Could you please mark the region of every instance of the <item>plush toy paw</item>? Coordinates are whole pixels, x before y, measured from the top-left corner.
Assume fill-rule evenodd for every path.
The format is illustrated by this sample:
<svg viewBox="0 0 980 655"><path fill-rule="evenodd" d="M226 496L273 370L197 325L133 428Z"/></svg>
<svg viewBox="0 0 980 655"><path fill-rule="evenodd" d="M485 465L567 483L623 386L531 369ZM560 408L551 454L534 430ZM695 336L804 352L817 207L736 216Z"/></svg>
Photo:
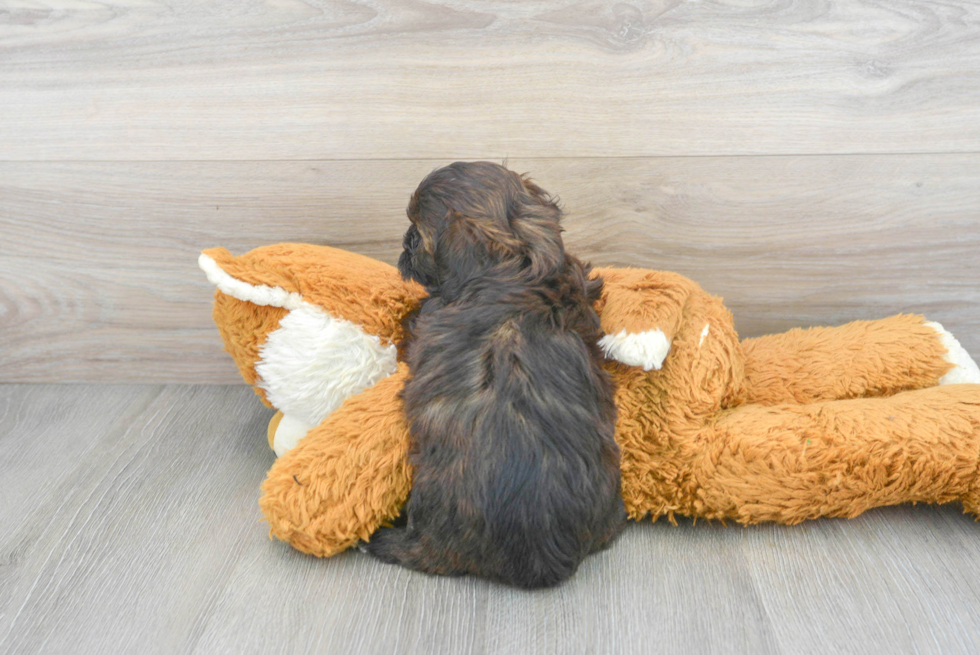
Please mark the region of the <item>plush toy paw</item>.
<svg viewBox="0 0 980 655"><path fill-rule="evenodd" d="M664 360L669 352L671 344L662 330L656 329L633 334L627 333L624 328L619 333L606 335L599 340L598 344L608 359L612 359L628 365L640 367L645 371L660 370Z"/></svg>
<svg viewBox="0 0 980 655"><path fill-rule="evenodd" d="M947 352L943 358L953 364L953 368L940 378L939 385L958 384L980 384L980 368L954 336L946 330L937 322L927 322L926 324L934 329L939 333L940 339Z"/></svg>
<svg viewBox="0 0 980 655"><path fill-rule="evenodd" d="M271 419L268 429L268 440L270 448L274 451L277 457L281 457L298 444L315 426L304 422L293 417L287 417L280 411Z"/></svg>

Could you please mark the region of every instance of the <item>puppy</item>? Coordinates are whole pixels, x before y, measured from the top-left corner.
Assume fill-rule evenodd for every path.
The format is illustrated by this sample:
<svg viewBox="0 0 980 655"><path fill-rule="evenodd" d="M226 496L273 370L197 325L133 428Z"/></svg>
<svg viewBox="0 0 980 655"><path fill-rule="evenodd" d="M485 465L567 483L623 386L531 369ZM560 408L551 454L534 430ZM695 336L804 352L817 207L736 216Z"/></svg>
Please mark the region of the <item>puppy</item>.
<svg viewBox="0 0 980 655"><path fill-rule="evenodd" d="M591 306L601 292L602 281L588 279L589 267L564 252L559 223L561 211L545 191L502 166L484 162L451 164L428 175L413 195L408 208L409 226L398 268L403 276L423 284L430 295L411 323L406 351L411 377L402 392L411 435L410 460L414 468L413 488L398 525L376 531L365 548L380 559L425 572L450 575L473 574L525 588L552 586L571 576L586 555L606 546L624 527L626 514L620 492L619 450L614 439L615 410L612 383L601 367L599 319Z"/></svg>

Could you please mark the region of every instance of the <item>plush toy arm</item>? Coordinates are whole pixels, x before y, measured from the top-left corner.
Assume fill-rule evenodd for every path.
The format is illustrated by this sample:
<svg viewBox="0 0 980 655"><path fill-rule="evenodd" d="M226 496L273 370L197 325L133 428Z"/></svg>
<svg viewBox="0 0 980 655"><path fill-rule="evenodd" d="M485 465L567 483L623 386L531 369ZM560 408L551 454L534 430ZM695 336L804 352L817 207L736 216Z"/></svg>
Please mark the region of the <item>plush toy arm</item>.
<svg viewBox="0 0 980 655"><path fill-rule="evenodd" d="M379 527L397 516L408 495L411 483L411 473L408 461L409 436L400 394L408 374L407 365L400 364L397 372L366 391L350 398L321 424L311 430L296 447L275 462L262 486L261 508L269 524L270 534L304 552L323 557L336 554L369 537Z"/></svg>
<svg viewBox="0 0 980 655"><path fill-rule="evenodd" d="M638 269L594 269L592 274L602 278L604 283L602 295L596 306L605 335L599 344L608 358L647 370L660 369L679 327L685 304L692 291L692 283L682 276L670 273Z"/></svg>
<svg viewBox="0 0 980 655"><path fill-rule="evenodd" d="M791 330L785 333L744 340L747 402L760 404L807 403L839 399L882 396L949 383L980 382L980 371L956 340L937 323L929 323L920 315L899 315L874 321L857 321L841 326Z"/></svg>

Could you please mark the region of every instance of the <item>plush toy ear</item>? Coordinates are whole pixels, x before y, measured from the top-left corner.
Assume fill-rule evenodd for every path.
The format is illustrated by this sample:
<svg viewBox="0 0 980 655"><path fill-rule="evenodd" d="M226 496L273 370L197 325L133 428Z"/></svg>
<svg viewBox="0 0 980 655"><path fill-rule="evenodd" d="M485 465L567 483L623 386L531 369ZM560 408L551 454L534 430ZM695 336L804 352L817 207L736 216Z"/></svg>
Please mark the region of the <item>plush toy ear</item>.
<svg viewBox="0 0 980 655"><path fill-rule="evenodd" d="M392 266L359 255L332 248L299 244L283 244L259 248L237 258L221 247L202 252L198 263L216 287L214 317L227 347L247 382L254 385L266 404L284 413L274 433L276 454L283 454L349 397L367 389L397 369L396 342L402 338L402 318L416 307L424 293L418 285L404 282Z"/></svg>
<svg viewBox="0 0 980 655"><path fill-rule="evenodd" d="M234 297L257 304L294 310L303 302L318 306L335 318L350 321L388 344L402 340L402 317L417 307L425 292L417 283L403 281L395 267L362 255L326 246L286 243L261 247L237 257L222 247L203 251L198 263L219 290Z"/></svg>
<svg viewBox="0 0 980 655"><path fill-rule="evenodd" d="M596 306L605 336L598 342L607 358L648 371L660 368L670 349L672 341L678 330L685 303L690 295L692 282L677 274L641 269L597 268L592 271L592 277L601 277L604 283L601 297Z"/></svg>

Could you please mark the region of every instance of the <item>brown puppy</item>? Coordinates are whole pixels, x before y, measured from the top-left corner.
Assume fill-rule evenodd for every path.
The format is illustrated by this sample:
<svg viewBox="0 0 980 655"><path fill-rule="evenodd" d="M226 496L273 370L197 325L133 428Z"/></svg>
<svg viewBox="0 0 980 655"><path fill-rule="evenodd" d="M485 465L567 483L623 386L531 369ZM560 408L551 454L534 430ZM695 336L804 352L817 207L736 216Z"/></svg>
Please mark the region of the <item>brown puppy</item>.
<svg viewBox="0 0 980 655"><path fill-rule="evenodd" d="M377 530L365 548L376 557L414 569L439 574L473 574L524 587L552 586L572 575L586 555L605 546L626 524L620 489L619 451L613 437L615 418L612 383L601 367L599 318L591 307L601 291L601 281L588 279L588 267L564 252L557 204L536 185L501 166L482 162L453 164L429 174L414 193L407 211L412 224L406 234L399 268L403 276L420 281L430 294L411 326L406 356L412 376L403 393L412 441L413 489L402 514L403 525Z"/></svg>

